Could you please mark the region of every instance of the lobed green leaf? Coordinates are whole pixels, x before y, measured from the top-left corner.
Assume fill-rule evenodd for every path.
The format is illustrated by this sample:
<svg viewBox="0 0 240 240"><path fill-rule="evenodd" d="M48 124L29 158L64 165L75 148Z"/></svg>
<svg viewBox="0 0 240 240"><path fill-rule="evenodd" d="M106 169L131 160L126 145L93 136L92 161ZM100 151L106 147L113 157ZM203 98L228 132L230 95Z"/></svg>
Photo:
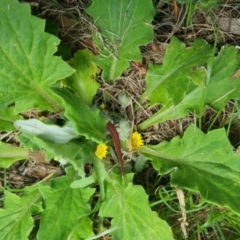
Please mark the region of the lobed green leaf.
<svg viewBox="0 0 240 240"><path fill-rule="evenodd" d="M6 191L4 193L5 196L4 207L2 210L0 207L0 231L1 233L0 238L6 240L28 240L29 235L34 226L34 221L31 215L36 214L42 211L41 204L41 195L38 190L29 193L25 193L22 197L20 197L10 192Z"/></svg>
<svg viewBox="0 0 240 240"><path fill-rule="evenodd" d="M27 4L23 4L16 1L0 0L0 14L1 18L0 25L0 33L1 31L0 43L0 110L15 102L15 108L17 113L36 108L41 111L42 110L58 111L63 107L59 103L59 99L49 90L49 86L54 84L59 80L72 74L74 71L70 66L59 57L53 56L57 49L56 45L61 41L54 36L44 32L45 21L30 15L30 6Z"/></svg>
<svg viewBox="0 0 240 240"><path fill-rule="evenodd" d="M77 71L72 75L64 80L65 85L74 91L74 93L86 103L91 106L92 104L93 97L94 97L99 87L99 83L96 80L96 74L97 74L99 70L96 64L92 61L93 55L89 50L79 50L70 61L70 65Z"/></svg>
<svg viewBox="0 0 240 240"><path fill-rule="evenodd" d="M224 129L214 130L206 134L194 126L192 124L185 132L183 138L176 137L169 142L163 142L157 145L153 146L148 145L141 148L140 152L152 161L154 168L161 174L171 173L171 181L172 185L194 191L199 191L202 197L208 202L222 206L226 206L238 214L240 214L239 204L240 192L240 156L233 153L232 147L227 137Z"/></svg>
<svg viewBox="0 0 240 240"><path fill-rule="evenodd" d="M119 240L123 239L126 240L139 239L137 240L153 239L164 240L168 239L169 240L173 239L171 229L165 221L160 219L155 212L151 210L148 200L148 196L144 190L141 186L134 186L131 182L126 185L123 183L114 181L113 183L108 183L106 187L106 200L101 204L99 215L105 217L112 217L111 228L116 228L111 234L113 235L114 239Z"/></svg>
<svg viewBox="0 0 240 240"><path fill-rule="evenodd" d="M61 97L66 109L64 114L71 122L74 129L76 133L89 139L93 140L98 143L103 143L106 139L106 125L108 120L105 116L101 114L99 109L89 107L83 100L76 96L66 89L52 88L52 91L56 93L57 95Z"/></svg>
<svg viewBox="0 0 240 240"><path fill-rule="evenodd" d="M151 0L105 0L102 2L94 0L91 5L86 11L94 18L94 22L98 29L94 37L98 47L99 47L100 53L95 59L96 63L103 69L103 78L107 81L115 81L129 65L129 61L142 61L141 54L139 48L140 45L145 45L152 41L154 37L153 32L153 28L151 24L153 18L155 14L155 11Z"/></svg>
<svg viewBox="0 0 240 240"><path fill-rule="evenodd" d="M37 236L38 240L44 240L46 239L51 240L68 239L74 232L79 231L79 227L84 226L84 223L81 224L81 218L86 218L86 214L88 216L91 210L88 202L93 193L94 193L95 189L86 188L82 189L74 189L69 186L74 181L77 176L77 172L71 167L69 167L65 169L66 171L66 176L64 176L51 180L51 187L48 186L40 188L40 190L43 196L45 207L42 217L39 230ZM89 229L87 232L90 233Z"/></svg>
<svg viewBox="0 0 240 240"><path fill-rule="evenodd" d="M197 48L192 50L193 55L189 60L184 58L184 56L188 56L188 49L183 50L182 56L177 54L172 51L168 52L166 56L167 62L161 66L154 66L149 69L147 80L148 86L143 98L150 97L151 102L154 104L158 103L162 104L162 108L155 114L139 125L139 129L144 129L157 123L163 122L167 120L172 120L185 117L188 111L201 115L206 105L207 105L218 111L222 109L227 103L231 99L237 96L240 86L240 82L237 78L234 82L231 78L240 64L240 60L238 56L238 50L233 47L223 47L217 56L212 58L212 66L209 64L204 75L203 70L197 69L193 69L195 63L202 64L208 60L209 62L209 49L206 45L204 48ZM169 53L173 53L173 58L178 56L179 60L172 64L168 63L170 57ZM182 61L182 65L186 66L186 68L179 67L179 61ZM205 76L205 80L201 79Z"/></svg>
<svg viewBox="0 0 240 240"><path fill-rule="evenodd" d="M141 101L143 102L149 99L152 105L160 103L164 106L168 105L169 99L170 99L172 104L176 105L183 99L189 87L190 83L188 76L192 69L207 63L209 58L212 54L209 45L205 41L196 39L192 47L186 48L184 43L183 43L173 36L170 43L167 48L162 65L150 65L147 73L146 80L147 86L146 90L142 96Z"/></svg>

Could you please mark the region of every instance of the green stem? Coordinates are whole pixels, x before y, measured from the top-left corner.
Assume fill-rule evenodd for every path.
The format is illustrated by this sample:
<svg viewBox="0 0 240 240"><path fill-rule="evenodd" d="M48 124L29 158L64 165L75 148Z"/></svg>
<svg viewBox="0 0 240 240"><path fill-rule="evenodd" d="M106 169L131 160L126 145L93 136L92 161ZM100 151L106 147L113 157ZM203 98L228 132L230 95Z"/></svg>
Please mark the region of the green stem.
<svg viewBox="0 0 240 240"><path fill-rule="evenodd" d="M93 160L94 166L94 170L97 180L98 184L99 182L100 194L98 204L101 205L106 199L105 185L105 181L111 182L111 180L108 174L105 169L104 165L102 161L94 157ZM98 232L100 233L102 232L103 224L103 217L100 217L99 215L98 228Z"/></svg>
<svg viewBox="0 0 240 240"><path fill-rule="evenodd" d="M94 157L93 161L94 165L94 171L96 175L96 179L99 184L100 192L100 196L99 198L101 202L105 201L106 197L105 192L105 187L104 182L106 181L111 182L111 178L110 177L106 171L106 170L102 161L97 158Z"/></svg>

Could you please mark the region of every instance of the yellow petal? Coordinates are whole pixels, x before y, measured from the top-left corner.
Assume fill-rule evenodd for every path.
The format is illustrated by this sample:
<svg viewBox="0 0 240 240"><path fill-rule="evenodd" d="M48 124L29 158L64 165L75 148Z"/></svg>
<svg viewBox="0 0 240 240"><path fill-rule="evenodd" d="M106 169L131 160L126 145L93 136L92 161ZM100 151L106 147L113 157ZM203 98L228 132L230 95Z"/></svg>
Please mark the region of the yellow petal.
<svg viewBox="0 0 240 240"><path fill-rule="evenodd" d="M129 148L135 151L139 150L144 144L144 142L143 142L141 134L137 132L133 132L135 133L132 133L130 140L129 139L128 144Z"/></svg>
<svg viewBox="0 0 240 240"><path fill-rule="evenodd" d="M108 146L104 144L99 144L97 147L96 152L95 150L95 155L101 160L106 157L107 153L108 153L107 148L108 150Z"/></svg>

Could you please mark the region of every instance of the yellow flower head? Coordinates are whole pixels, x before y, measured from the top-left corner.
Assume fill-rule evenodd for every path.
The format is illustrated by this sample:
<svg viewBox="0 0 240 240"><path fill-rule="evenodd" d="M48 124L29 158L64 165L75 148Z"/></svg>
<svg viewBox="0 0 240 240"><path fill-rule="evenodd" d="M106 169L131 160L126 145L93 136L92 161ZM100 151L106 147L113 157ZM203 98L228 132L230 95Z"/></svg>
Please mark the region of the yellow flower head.
<svg viewBox="0 0 240 240"><path fill-rule="evenodd" d="M98 144L97 148L95 152L95 155L101 160L106 157L107 153L108 153L107 148L108 150L108 146L104 144Z"/></svg>
<svg viewBox="0 0 240 240"><path fill-rule="evenodd" d="M130 150L131 149L135 151L139 150L144 144L144 142L143 142L141 134L137 132L136 132L132 133L132 134L130 138L131 139L126 142L128 142L128 146Z"/></svg>

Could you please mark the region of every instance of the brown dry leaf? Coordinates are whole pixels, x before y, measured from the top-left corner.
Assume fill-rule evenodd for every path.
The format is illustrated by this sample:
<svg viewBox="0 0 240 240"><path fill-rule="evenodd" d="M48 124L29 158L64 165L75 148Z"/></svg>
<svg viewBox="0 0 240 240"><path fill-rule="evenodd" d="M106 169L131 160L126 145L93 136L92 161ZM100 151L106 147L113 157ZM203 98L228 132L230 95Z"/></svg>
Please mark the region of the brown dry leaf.
<svg viewBox="0 0 240 240"><path fill-rule="evenodd" d="M147 71L146 66L143 64L142 63L133 61L132 64L140 70L140 74L145 75Z"/></svg>
<svg viewBox="0 0 240 240"><path fill-rule="evenodd" d="M100 53L98 48L96 44L95 43L92 38L87 38L85 39L80 39L82 40L78 42L77 45L78 49L86 49L86 48L90 50L96 55Z"/></svg>
<svg viewBox="0 0 240 240"><path fill-rule="evenodd" d="M63 172L62 171L60 167L56 167L52 165L51 164L49 161L46 161L44 151L41 151L37 152L30 152L30 158L27 164L27 166L25 170L27 176L35 177L35 178L39 179L43 179L47 177L50 174L54 172L59 175Z"/></svg>
<svg viewBox="0 0 240 240"><path fill-rule="evenodd" d="M179 13L179 10L176 0L173 0L174 12L176 22L177 21Z"/></svg>
<svg viewBox="0 0 240 240"><path fill-rule="evenodd" d="M40 163L47 164L45 163L49 164L49 162L46 162L45 157L44 151L42 150L38 152L30 152L29 154L29 158L37 164L42 164Z"/></svg>
<svg viewBox="0 0 240 240"><path fill-rule="evenodd" d="M60 14L59 13L56 17L56 19L59 24L62 28L67 29L72 27L76 25L76 22L72 19L67 16Z"/></svg>

